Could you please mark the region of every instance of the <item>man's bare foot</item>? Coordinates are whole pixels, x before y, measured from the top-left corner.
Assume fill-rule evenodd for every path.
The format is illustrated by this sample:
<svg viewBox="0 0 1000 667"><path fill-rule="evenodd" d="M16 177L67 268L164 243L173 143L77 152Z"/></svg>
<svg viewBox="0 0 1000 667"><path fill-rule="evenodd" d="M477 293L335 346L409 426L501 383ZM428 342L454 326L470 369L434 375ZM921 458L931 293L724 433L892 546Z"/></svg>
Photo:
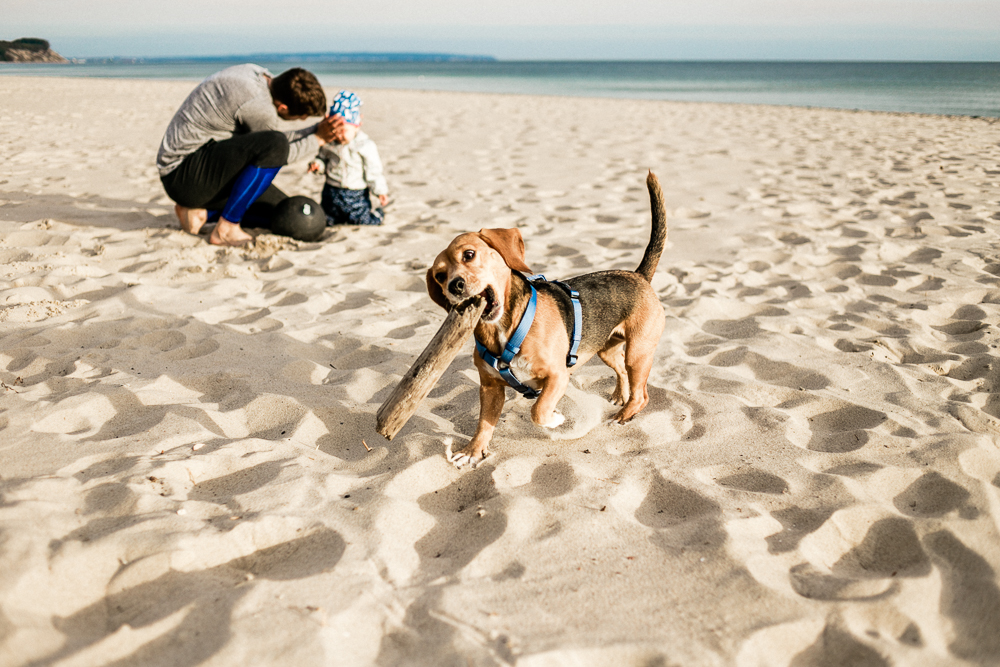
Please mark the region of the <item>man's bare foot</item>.
<svg viewBox="0 0 1000 667"><path fill-rule="evenodd" d="M184 207L179 204L175 206L175 212L179 220L182 229L190 234L197 235L207 220L207 209L196 209Z"/></svg>
<svg viewBox="0 0 1000 667"><path fill-rule="evenodd" d="M224 218L220 218L213 231L209 239L210 243L216 245L240 247L253 244L255 240L253 236L244 231L238 223L232 223Z"/></svg>

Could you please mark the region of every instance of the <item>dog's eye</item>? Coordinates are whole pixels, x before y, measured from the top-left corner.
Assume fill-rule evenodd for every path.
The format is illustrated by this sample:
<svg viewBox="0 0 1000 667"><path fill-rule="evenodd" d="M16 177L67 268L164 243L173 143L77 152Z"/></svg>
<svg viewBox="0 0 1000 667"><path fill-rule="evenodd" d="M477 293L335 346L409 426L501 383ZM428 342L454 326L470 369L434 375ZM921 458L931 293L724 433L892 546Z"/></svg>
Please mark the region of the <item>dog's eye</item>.
<svg viewBox="0 0 1000 667"><path fill-rule="evenodd" d="M441 284L445 284L444 283L448 275L444 272L440 272L434 275L436 281Z"/></svg>
<svg viewBox="0 0 1000 667"><path fill-rule="evenodd" d="M463 260L466 261L471 261L475 256L475 251L471 250L466 250L463 254Z"/></svg>

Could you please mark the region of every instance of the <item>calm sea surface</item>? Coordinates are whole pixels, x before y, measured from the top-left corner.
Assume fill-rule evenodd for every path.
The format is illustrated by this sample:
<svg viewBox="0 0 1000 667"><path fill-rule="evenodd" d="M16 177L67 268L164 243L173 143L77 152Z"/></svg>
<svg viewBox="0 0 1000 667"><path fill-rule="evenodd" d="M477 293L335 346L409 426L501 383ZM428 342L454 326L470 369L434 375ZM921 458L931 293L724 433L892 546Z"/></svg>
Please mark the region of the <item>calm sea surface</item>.
<svg viewBox="0 0 1000 667"><path fill-rule="evenodd" d="M786 105L936 114L1000 117L1000 63L802 62L628 62L592 61L378 62L337 62L308 59L275 61L259 58L252 60L276 73L293 66L304 66L317 74L324 86L335 88L392 88L499 93ZM66 76L136 78L200 79L231 64L248 60L218 61L51 65L21 65L0 63L0 75Z"/></svg>

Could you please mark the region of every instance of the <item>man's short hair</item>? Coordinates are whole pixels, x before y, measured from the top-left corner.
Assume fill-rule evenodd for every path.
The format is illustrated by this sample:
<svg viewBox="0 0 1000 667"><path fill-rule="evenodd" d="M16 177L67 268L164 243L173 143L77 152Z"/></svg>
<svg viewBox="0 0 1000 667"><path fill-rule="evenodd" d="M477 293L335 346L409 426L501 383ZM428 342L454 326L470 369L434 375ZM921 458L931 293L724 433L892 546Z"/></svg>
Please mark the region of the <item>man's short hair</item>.
<svg viewBox="0 0 1000 667"><path fill-rule="evenodd" d="M325 114L327 100L324 90L314 75L310 72L301 68L292 68L276 76L271 83L271 93L273 99L285 105L290 116L321 116Z"/></svg>

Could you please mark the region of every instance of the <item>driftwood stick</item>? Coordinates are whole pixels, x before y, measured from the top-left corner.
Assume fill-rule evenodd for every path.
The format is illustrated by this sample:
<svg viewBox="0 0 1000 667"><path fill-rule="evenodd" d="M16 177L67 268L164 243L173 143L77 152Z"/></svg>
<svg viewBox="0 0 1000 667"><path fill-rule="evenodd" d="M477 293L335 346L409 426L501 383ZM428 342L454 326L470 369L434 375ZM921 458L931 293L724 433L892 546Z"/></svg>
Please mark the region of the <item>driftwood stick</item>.
<svg viewBox="0 0 1000 667"><path fill-rule="evenodd" d="M441 327L377 412L377 431L391 441L412 415L421 401L425 398L455 357L475 326L485 308L485 301L477 296L453 307Z"/></svg>

